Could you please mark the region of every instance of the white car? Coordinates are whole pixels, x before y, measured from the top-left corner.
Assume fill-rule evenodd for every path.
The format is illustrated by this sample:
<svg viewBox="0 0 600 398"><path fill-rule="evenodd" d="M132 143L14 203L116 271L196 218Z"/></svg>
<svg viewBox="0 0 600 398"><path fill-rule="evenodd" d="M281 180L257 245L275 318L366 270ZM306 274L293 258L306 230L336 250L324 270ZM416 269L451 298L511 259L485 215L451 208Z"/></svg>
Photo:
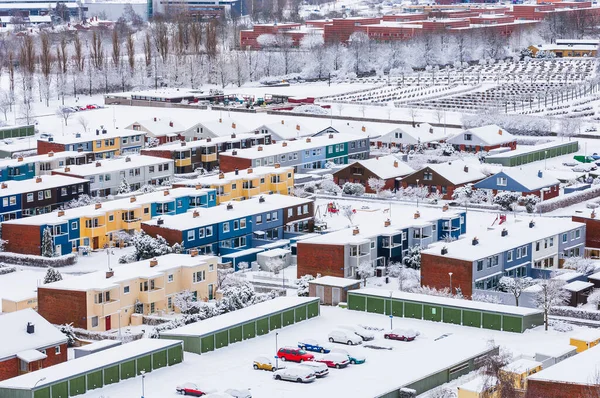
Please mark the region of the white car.
<svg viewBox="0 0 600 398"><path fill-rule="evenodd" d="M228 389L224 391L226 392L225 393L235 398L252 398L251 394L250 389Z"/></svg>
<svg viewBox="0 0 600 398"><path fill-rule="evenodd" d="M362 338L363 341L369 341L374 340L375 337L373 333L359 326L344 325L340 325L339 328L341 329L348 330L353 332L357 335Z"/></svg>
<svg viewBox="0 0 600 398"><path fill-rule="evenodd" d="M319 378L323 377L329 374L329 372L328 368L326 364L314 361L307 361L309 362L304 362L298 366L305 367L306 367L310 369L314 372L316 377Z"/></svg>
<svg viewBox="0 0 600 398"><path fill-rule="evenodd" d="M331 342L341 343L349 345L357 345L362 343L362 338L355 334L355 333L348 330L342 330L334 330L330 332L327 339Z"/></svg>
<svg viewBox="0 0 600 398"><path fill-rule="evenodd" d="M302 383L308 383L314 381L316 378L314 371L306 367L295 366L275 371L273 375L274 379L279 380L284 380L297 382Z"/></svg>
<svg viewBox="0 0 600 398"><path fill-rule="evenodd" d="M333 348L330 353L335 353L342 354L347 356L351 364L361 364L365 363L366 359L367 358L363 355L352 353L351 355L347 350L339 348Z"/></svg>
<svg viewBox="0 0 600 398"><path fill-rule="evenodd" d="M572 168L572 171L577 172L587 172L591 171L595 169L595 166L589 163L587 164L581 164L576 166Z"/></svg>

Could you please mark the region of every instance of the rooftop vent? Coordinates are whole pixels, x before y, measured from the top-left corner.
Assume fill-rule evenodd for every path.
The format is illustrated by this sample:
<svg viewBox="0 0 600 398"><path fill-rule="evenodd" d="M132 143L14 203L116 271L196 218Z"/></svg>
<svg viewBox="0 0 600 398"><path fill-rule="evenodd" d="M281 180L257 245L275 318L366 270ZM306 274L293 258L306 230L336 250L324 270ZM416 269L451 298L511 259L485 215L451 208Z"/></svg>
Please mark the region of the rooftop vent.
<svg viewBox="0 0 600 398"><path fill-rule="evenodd" d="M232 210L233 208L233 204L229 203L227 205L227 210Z"/></svg>
<svg viewBox="0 0 600 398"><path fill-rule="evenodd" d="M479 241L477 237L474 237L472 240L472 245L475 246L479 244Z"/></svg>
<svg viewBox="0 0 600 398"><path fill-rule="evenodd" d="M508 235L508 231L505 229L504 228L501 232L501 236L504 237Z"/></svg>
<svg viewBox="0 0 600 398"><path fill-rule="evenodd" d="M158 218L157 221L157 225L162 225L164 224L164 220L162 218Z"/></svg>
<svg viewBox="0 0 600 398"><path fill-rule="evenodd" d="M360 232L358 227L354 227L352 232L353 236L358 235Z"/></svg>
<svg viewBox="0 0 600 398"><path fill-rule="evenodd" d="M259 199L259 203L264 203L265 201L264 197L262 196L260 196Z"/></svg>
<svg viewBox="0 0 600 398"><path fill-rule="evenodd" d="M27 329L26 329L28 334L34 334L35 330L35 325L33 323L29 322L27 324Z"/></svg>

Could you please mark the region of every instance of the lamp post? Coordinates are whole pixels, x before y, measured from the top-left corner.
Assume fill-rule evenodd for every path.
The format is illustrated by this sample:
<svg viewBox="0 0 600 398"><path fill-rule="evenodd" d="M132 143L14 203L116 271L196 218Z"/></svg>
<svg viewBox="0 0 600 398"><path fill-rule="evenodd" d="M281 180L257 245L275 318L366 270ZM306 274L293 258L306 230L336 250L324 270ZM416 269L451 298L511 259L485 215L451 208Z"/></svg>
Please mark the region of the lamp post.
<svg viewBox="0 0 600 398"><path fill-rule="evenodd" d="M547 163L546 161L548 152L546 149L545 154L545 159L544 157L545 163L544 161L545 170L547 170Z"/></svg>
<svg viewBox="0 0 600 398"><path fill-rule="evenodd" d="M276 347L276 353L275 357L276 361L276 368L278 368L278 354L277 356L278 348L278 333L277 331L275 335Z"/></svg>
<svg viewBox="0 0 600 398"><path fill-rule="evenodd" d="M390 290L390 311L389 315L390 321L390 331L394 330L393 329L393 322L392 305L392 301L393 291Z"/></svg>
<svg viewBox="0 0 600 398"><path fill-rule="evenodd" d="M419 206L419 191L418 193L419 185L419 181L421 180L417 179L416 178L416 183L417 183L416 187L417 189L416 193L417 205L417 209Z"/></svg>
<svg viewBox="0 0 600 398"><path fill-rule="evenodd" d="M145 380L145 370L141 370L140 373L142 377L142 394L141 398L144 398L145 394L144 384Z"/></svg>
<svg viewBox="0 0 600 398"><path fill-rule="evenodd" d="M447 273L449 274L450 282L450 292L452 295L452 277L453 273L451 272Z"/></svg>
<svg viewBox="0 0 600 398"><path fill-rule="evenodd" d="M37 381L36 382L33 387L34 390L36 386L41 382L46 380L46 377L43 377Z"/></svg>

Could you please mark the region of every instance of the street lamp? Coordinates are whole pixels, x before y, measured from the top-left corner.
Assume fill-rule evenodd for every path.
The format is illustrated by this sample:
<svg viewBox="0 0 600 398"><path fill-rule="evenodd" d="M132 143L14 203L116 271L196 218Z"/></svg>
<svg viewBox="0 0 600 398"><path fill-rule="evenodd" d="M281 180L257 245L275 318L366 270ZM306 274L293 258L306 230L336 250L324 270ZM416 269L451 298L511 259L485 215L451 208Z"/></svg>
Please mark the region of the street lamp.
<svg viewBox="0 0 600 398"><path fill-rule="evenodd" d="M145 370L141 370L140 373L142 377L142 394L141 398L144 398L145 392L144 390L145 374L146 373Z"/></svg>
<svg viewBox="0 0 600 398"><path fill-rule="evenodd" d="M449 274L450 282L450 292L452 295L452 277L453 273L451 272L447 273Z"/></svg>
<svg viewBox="0 0 600 398"><path fill-rule="evenodd" d="M416 178L416 183L417 183L416 187L417 189L416 193L417 205L417 209L419 206L419 190L418 192L419 186L419 181L421 180L417 179Z"/></svg>
<svg viewBox="0 0 600 398"><path fill-rule="evenodd" d="M545 154L545 159L544 157L545 163L544 162L545 168L546 171L547 169L547 165L546 167L547 163L546 161L548 152L546 149Z"/></svg>
<svg viewBox="0 0 600 398"><path fill-rule="evenodd" d="M280 333L276 332L275 336L276 344L276 353L275 357L276 361L276 368L278 368L278 354L277 356L278 348L278 334Z"/></svg>
<svg viewBox="0 0 600 398"><path fill-rule="evenodd" d="M46 380L46 377L43 377L37 381L34 385L33 388L35 388L38 384L38 383L42 382Z"/></svg>
<svg viewBox="0 0 600 398"><path fill-rule="evenodd" d="M393 329L393 322L392 305L392 300L393 292L394 291L390 290L390 311L389 315L390 321L390 331L394 330Z"/></svg>

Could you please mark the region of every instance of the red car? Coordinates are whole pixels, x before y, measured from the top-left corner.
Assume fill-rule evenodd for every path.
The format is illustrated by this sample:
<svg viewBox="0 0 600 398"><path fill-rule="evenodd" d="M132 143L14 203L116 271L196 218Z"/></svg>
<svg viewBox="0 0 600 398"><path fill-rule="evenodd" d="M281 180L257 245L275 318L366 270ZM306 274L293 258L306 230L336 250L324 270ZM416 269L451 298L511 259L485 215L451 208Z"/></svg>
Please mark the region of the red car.
<svg viewBox="0 0 600 398"><path fill-rule="evenodd" d="M338 369L347 367L349 363L349 360L347 356L342 354L336 353L330 353L326 354L315 360L316 362L320 362L326 364L330 368L336 368Z"/></svg>
<svg viewBox="0 0 600 398"><path fill-rule="evenodd" d="M284 347L279 349L277 353L277 357L284 361L300 362L309 361L314 361L314 355L310 354L303 350L298 348L288 347Z"/></svg>
<svg viewBox="0 0 600 398"><path fill-rule="evenodd" d="M185 383L176 387L176 392L182 395L187 395L199 397L215 392L215 390L210 390L202 388L197 385L193 383Z"/></svg>
<svg viewBox="0 0 600 398"><path fill-rule="evenodd" d="M390 332L384 334L384 338L387 339L398 340L403 341L407 341L407 342L415 340L417 334L416 332L412 330L395 329Z"/></svg>

